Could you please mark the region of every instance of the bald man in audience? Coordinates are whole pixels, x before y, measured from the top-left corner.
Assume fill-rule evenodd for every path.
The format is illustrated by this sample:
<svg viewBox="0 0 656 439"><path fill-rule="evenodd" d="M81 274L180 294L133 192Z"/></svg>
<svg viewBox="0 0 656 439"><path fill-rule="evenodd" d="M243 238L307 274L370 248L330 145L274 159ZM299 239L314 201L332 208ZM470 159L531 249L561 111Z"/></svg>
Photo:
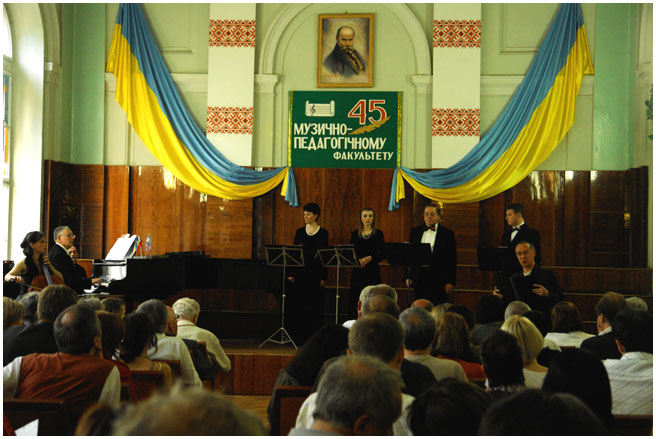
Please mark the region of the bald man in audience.
<svg viewBox="0 0 656 439"><path fill-rule="evenodd" d="M432 311L434 307L433 303L426 299L416 299L411 305L411 307L415 307L424 309L428 312Z"/></svg>
<svg viewBox="0 0 656 439"><path fill-rule="evenodd" d="M398 320L389 315L381 313L372 313L357 320L349 332L347 355L367 355L378 359L396 370L400 370L404 357L404 331ZM299 429L311 429L315 421L313 415L316 411L317 392L310 395L304 402L298 414L295 427ZM403 413L393 426L394 435L409 435L407 416L407 411L415 397L403 393ZM339 358L333 358L325 363L334 363ZM322 375L318 381L321 382Z"/></svg>
<svg viewBox="0 0 656 439"><path fill-rule="evenodd" d="M365 287L362 291L357 305L357 314L359 319L363 314L363 307L368 300L376 296L381 295L389 297L396 305L398 297L396 290L387 284L379 284ZM350 328L356 320L349 320L343 323L343 327ZM398 317L399 310L395 316Z"/></svg>
<svg viewBox="0 0 656 439"><path fill-rule="evenodd" d="M530 306L525 303L521 301L511 301L506 307L504 314L504 320L506 320L510 317L514 315L522 315L526 312L531 310Z"/></svg>
<svg viewBox="0 0 656 439"><path fill-rule="evenodd" d="M96 312L84 305L76 304L65 309L56 319L54 325L54 333L59 352L52 354L34 354L18 357L3 369L3 397L8 398L37 399L64 399L77 419L91 405L97 402L107 403L117 407L120 397L120 383L119 372L114 364L102 358L102 351L100 325Z"/></svg>

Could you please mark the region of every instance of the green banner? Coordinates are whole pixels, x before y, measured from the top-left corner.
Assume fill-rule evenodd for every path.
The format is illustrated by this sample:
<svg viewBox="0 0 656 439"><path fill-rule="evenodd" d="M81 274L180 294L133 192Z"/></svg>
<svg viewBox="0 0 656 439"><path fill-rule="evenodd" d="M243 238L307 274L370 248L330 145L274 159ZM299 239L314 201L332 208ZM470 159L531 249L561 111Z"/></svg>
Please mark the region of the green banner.
<svg viewBox="0 0 656 439"><path fill-rule="evenodd" d="M402 92L351 91L289 91L288 166L301 167L330 168L395 168L400 165L401 135L401 112Z"/></svg>

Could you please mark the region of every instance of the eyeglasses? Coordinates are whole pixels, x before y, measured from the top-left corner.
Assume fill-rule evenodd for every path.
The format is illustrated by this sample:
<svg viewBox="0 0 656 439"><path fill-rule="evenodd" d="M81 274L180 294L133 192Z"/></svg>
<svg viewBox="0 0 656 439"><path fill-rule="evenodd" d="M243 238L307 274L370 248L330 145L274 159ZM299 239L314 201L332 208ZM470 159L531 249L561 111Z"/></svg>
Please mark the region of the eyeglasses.
<svg viewBox="0 0 656 439"><path fill-rule="evenodd" d="M77 236L74 234L64 234L66 235L62 235L70 238L74 238Z"/></svg>

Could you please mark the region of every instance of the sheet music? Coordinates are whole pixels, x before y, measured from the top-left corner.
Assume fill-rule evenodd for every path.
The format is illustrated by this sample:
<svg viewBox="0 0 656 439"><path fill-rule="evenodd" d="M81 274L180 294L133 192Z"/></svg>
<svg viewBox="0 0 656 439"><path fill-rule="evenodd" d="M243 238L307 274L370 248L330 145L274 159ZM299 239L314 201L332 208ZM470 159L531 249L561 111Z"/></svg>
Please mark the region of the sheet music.
<svg viewBox="0 0 656 439"><path fill-rule="evenodd" d="M110 250L105 259L107 260L114 261L124 260L130 258L134 255L134 246L137 235L123 235L117 239L115 243Z"/></svg>
<svg viewBox="0 0 656 439"><path fill-rule="evenodd" d="M305 115L308 117L333 117L335 114L335 101L330 100L330 103L311 103L308 101L306 101L305 110Z"/></svg>
<svg viewBox="0 0 656 439"><path fill-rule="evenodd" d="M38 433L38 427L39 421L40 420L36 419L35 420L30 422L22 427L19 428L15 430L16 436L32 436L36 437Z"/></svg>

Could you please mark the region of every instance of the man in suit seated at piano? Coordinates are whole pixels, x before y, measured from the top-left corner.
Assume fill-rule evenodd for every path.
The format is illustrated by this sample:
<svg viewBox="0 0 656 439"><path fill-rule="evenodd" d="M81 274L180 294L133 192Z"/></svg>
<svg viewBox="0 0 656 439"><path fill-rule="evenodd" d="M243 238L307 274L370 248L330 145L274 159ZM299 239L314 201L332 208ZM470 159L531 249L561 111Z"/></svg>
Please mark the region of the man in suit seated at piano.
<svg viewBox="0 0 656 439"><path fill-rule="evenodd" d="M137 308L136 312L141 312L148 315L155 329L157 340L157 348L149 348L148 355L149 360L178 360L180 363L183 381L187 386L201 387L202 383L197 373L186 345L181 338L174 336L166 336L165 333L168 319L169 319L167 307L161 300L155 299L151 299L144 302Z"/></svg>
<svg viewBox="0 0 656 439"><path fill-rule="evenodd" d="M89 289L92 285L100 282L101 278L89 278L78 270L70 255L69 250L73 245L76 236L68 226L60 226L55 229L53 233L55 241L55 245L51 247L48 256L51 263L64 277L63 282L81 295L84 289Z"/></svg>
<svg viewBox="0 0 656 439"><path fill-rule="evenodd" d="M216 335L208 330L196 326L200 311L200 305L196 300L186 297L177 300L173 305L173 310L177 320L177 334L180 338L193 340L205 343L207 352L214 364L217 364L222 372L228 372L231 368L231 364L229 359L226 355Z"/></svg>
<svg viewBox="0 0 656 439"><path fill-rule="evenodd" d="M562 290L553 272L541 268L535 261L536 253L534 245L526 240L517 244L515 248L515 252L522 271L511 276L509 283L504 286L502 291L495 287L493 294L503 298L505 302L509 302L513 300L520 300L526 303L531 309L540 311L549 317L551 314L551 308L557 303L563 300Z"/></svg>

